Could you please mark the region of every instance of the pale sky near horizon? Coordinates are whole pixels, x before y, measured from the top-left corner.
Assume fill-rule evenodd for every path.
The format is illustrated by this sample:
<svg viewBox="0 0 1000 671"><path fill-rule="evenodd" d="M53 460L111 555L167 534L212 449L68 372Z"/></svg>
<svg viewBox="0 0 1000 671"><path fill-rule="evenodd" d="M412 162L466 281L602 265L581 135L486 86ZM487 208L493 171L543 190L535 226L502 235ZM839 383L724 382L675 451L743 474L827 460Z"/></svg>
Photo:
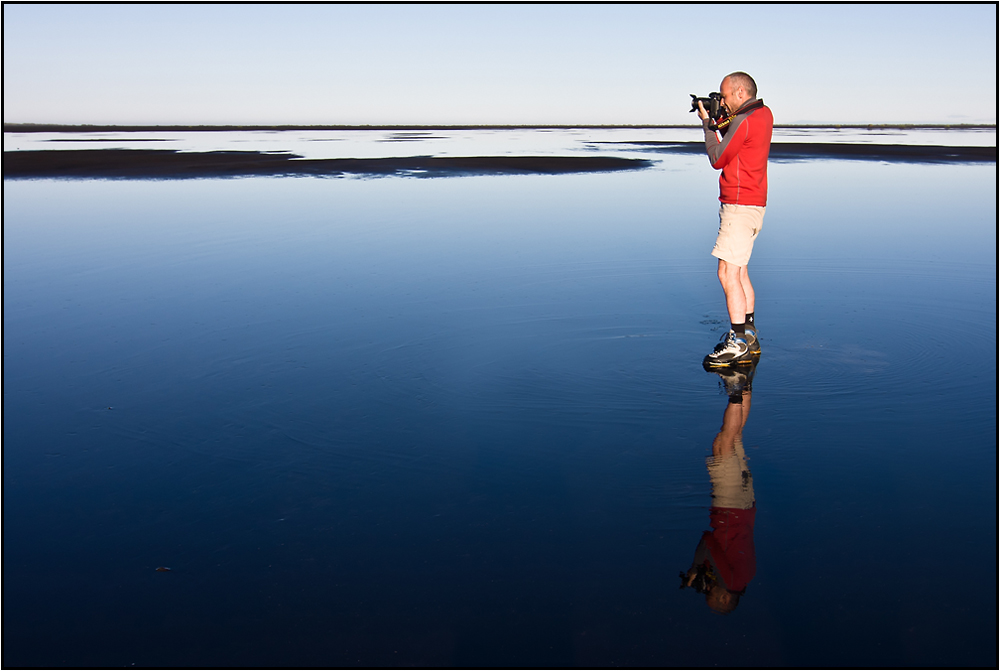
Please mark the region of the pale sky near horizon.
<svg viewBox="0 0 1000 671"><path fill-rule="evenodd" d="M885 5L172 5L7 5L3 6L4 123L171 124L694 124L689 94L717 91L722 76L737 69L750 72L779 123L997 123L997 4Z"/></svg>

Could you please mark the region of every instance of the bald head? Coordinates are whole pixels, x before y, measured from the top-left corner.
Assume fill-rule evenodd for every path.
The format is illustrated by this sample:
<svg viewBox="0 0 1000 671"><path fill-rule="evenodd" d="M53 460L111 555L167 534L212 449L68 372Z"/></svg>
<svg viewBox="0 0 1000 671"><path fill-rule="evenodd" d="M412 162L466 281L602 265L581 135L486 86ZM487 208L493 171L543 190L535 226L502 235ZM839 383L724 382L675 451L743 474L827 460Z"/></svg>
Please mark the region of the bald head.
<svg viewBox="0 0 1000 671"><path fill-rule="evenodd" d="M755 82L751 76L744 72L739 71L730 74L725 77L723 81L728 81L733 88L743 87L747 99L755 98L757 93L757 88Z"/></svg>
<svg viewBox="0 0 1000 671"><path fill-rule="evenodd" d="M706 604L714 611L721 614L729 614L738 606L740 599L741 593L731 592L721 585L716 584L706 595Z"/></svg>

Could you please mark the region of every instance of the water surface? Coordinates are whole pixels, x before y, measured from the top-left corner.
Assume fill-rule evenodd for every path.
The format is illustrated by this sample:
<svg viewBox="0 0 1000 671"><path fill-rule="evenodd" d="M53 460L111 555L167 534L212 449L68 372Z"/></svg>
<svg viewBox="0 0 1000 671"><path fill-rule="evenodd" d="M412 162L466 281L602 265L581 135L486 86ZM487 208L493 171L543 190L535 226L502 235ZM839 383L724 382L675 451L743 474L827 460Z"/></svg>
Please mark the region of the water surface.
<svg viewBox="0 0 1000 671"><path fill-rule="evenodd" d="M742 440L755 494L754 573L732 614L713 613L702 595L678 586L711 522L713 486L706 466L729 403L719 376L703 371L700 361L721 334L726 314L709 252L716 232L716 175L701 157L663 155L654 169L616 174L415 179L216 179L181 181L36 180L4 182L4 666L573 666L991 666L996 664L996 165L917 165L848 161L809 161L771 165L769 212L751 264L763 347ZM588 145L536 132L538 152ZM488 155L499 136L484 133L481 148ZM408 142L371 142L371 154Z"/></svg>

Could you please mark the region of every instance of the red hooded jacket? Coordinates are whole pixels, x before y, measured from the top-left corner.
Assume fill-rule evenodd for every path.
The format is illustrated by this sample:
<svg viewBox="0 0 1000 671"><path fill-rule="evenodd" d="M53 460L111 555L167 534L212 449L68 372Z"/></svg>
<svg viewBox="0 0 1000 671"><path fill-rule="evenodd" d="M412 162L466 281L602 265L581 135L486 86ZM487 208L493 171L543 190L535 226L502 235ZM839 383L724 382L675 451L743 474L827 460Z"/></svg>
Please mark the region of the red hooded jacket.
<svg viewBox="0 0 1000 671"><path fill-rule="evenodd" d="M716 132L709 129L710 120L704 120L706 149L713 168L723 170L720 179L720 202L741 205L766 206L767 194L767 165L773 126L773 116L769 107L761 106L746 112L737 112L721 141ZM741 106L741 110L757 102L755 97Z"/></svg>

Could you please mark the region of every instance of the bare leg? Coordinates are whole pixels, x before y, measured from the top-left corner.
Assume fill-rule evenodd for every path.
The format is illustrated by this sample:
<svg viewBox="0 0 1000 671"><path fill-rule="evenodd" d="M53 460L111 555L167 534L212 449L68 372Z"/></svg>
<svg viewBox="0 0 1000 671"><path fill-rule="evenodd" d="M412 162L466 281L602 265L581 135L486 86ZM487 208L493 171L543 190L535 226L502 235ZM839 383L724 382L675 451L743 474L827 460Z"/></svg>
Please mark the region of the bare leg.
<svg viewBox="0 0 1000 671"><path fill-rule="evenodd" d="M744 323L748 308L748 303L752 305L752 298L748 301L744 286L750 287L750 296L753 297L753 290L748 277L745 266L741 267L720 259L718 267L718 276L726 297L727 307L731 322L735 324L740 324Z"/></svg>
<svg viewBox="0 0 1000 671"><path fill-rule="evenodd" d="M743 265L740 269L740 280L744 293L746 305L746 310L745 314L749 314L754 312L755 304L755 292L748 275L748 267Z"/></svg>
<svg viewBox="0 0 1000 671"><path fill-rule="evenodd" d="M713 441L713 455L717 458L723 458L735 455L735 439L741 435L745 422L743 404L728 403L724 412L723 424L719 432Z"/></svg>
<svg viewBox="0 0 1000 671"><path fill-rule="evenodd" d="M751 402L752 392L748 389L744 389L742 392L742 418L741 433L743 427L744 427L748 418L751 406Z"/></svg>

